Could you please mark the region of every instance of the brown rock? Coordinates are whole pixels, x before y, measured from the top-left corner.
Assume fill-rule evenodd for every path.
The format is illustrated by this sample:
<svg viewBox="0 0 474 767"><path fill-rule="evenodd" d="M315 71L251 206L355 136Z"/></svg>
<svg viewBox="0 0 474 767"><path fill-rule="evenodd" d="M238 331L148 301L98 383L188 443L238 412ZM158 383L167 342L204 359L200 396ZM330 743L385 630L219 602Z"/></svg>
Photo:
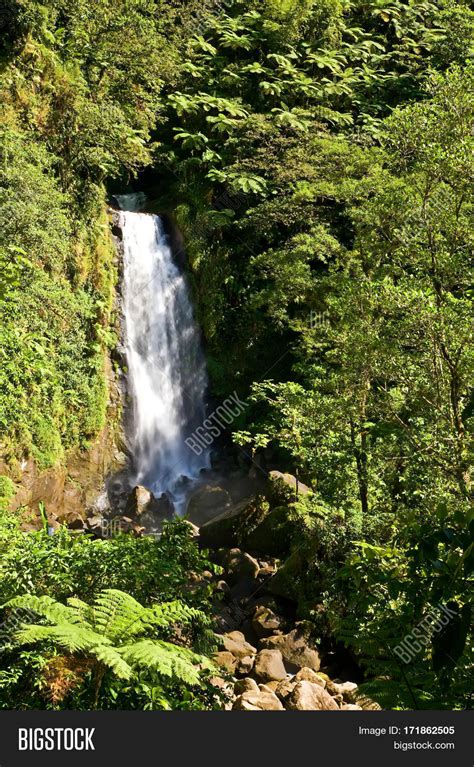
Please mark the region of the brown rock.
<svg viewBox="0 0 474 767"><path fill-rule="evenodd" d="M260 638L269 637L276 631L280 629L282 625L282 619L273 612L270 608L260 604L256 609L252 619L252 626L256 634Z"/></svg>
<svg viewBox="0 0 474 767"><path fill-rule="evenodd" d="M216 664L226 669L231 673L233 673L237 664L237 660L235 656L231 653L227 651L220 651L213 654L213 659Z"/></svg>
<svg viewBox="0 0 474 767"><path fill-rule="evenodd" d="M287 678L279 683L274 693L283 701L285 701L293 690L296 685L294 678Z"/></svg>
<svg viewBox="0 0 474 767"><path fill-rule="evenodd" d="M223 635L222 639L225 650L231 653L236 658L244 658L250 655L255 655L257 652L256 648L249 644L242 633L238 631L234 631L227 634Z"/></svg>
<svg viewBox="0 0 474 767"><path fill-rule="evenodd" d="M327 691L331 696L335 696L339 693L338 686L335 682L328 678L326 682L326 688L325 688Z"/></svg>
<svg viewBox="0 0 474 767"><path fill-rule="evenodd" d="M246 676L252 671L254 664L255 656L250 656L250 655L239 659L238 664L237 662L236 672L241 675Z"/></svg>
<svg viewBox="0 0 474 767"><path fill-rule="evenodd" d="M227 594L230 592L230 588L226 581L222 580L219 580L215 586L216 590L222 592L223 594Z"/></svg>
<svg viewBox="0 0 474 767"><path fill-rule="evenodd" d="M264 684L260 684L259 687L261 689L264 687L274 693L276 692L276 690L281 683L280 681L275 680L271 680L269 681L268 681Z"/></svg>
<svg viewBox="0 0 474 767"><path fill-rule="evenodd" d="M154 497L152 492L143 486L135 486L132 490L128 498L125 510L126 515L131 517L135 516L139 516L146 511L153 501Z"/></svg>
<svg viewBox="0 0 474 767"><path fill-rule="evenodd" d="M294 682L304 681L308 681L318 685L324 688L326 685L326 681L320 677L318 673L311 669L306 667L304 667L298 671L294 678Z"/></svg>
<svg viewBox="0 0 474 767"><path fill-rule="evenodd" d="M320 685L307 681L296 682L296 684L286 700L287 708L291 710L339 710L337 704L325 690Z"/></svg>
<svg viewBox="0 0 474 767"><path fill-rule="evenodd" d="M307 495L312 492L310 488L299 480L293 475L289 473L284 473L274 470L269 473L270 482L274 485L280 484L286 487L291 494L290 500L299 496Z"/></svg>
<svg viewBox="0 0 474 767"><path fill-rule="evenodd" d="M228 492L224 489L216 485L204 485L196 490L191 496L189 500L186 512L186 518L200 528L200 527L225 511L232 506L232 499Z"/></svg>
<svg viewBox="0 0 474 767"><path fill-rule="evenodd" d="M259 710L284 710L280 701L274 693L259 690L258 692L246 692L236 698L233 707L234 710L248 710L252 711Z"/></svg>
<svg viewBox="0 0 474 767"><path fill-rule="evenodd" d="M240 695L246 692L259 692L259 688L255 680L250 678L244 678L236 681L234 687L234 691L236 695Z"/></svg>
<svg viewBox="0 0 474 767"><path fill-rule="evenodd" d="M280 681L286 678L286 670L284 666L281 653L277 650L272 650L264 649L257 653L253 672L255 677L261 682L272 681Z"/></svg>
<svg viewBox="0 0 474 767"><path fill-rule="evenodd" d="M341 694L346 702L351 703L355 702L355 697L358 689L358 685L353 682L347 681L340 683L334 683L338 694Z"/></svg>
<svg viewBox="0 0 474 767"><path fill-rule="evenodd" d="M267 684L259 684L258 686L260 691L262 692L269 693L274 693L274 689Z"/></svg>
<svg viewBox="0 0 474 767"><path fill-rule="evenodd" d="M229 698L233 695L233 687L231 683L221 677L214 676L209 678L209 683L214 687L220 690L225 693L225 695Z"/></svg>
<svg viewBox="0 0 474 767"><path fill-rule="evenodd" d="M318 672L320 665L320 659L318 651L309 638L307 630L298 623L296 628L284 635L280 636L274 636L261 640L261 647L267 649L278 649L282 655L285 663L301 668L306 667Z"/></svg>
<svg viewBox="0 0 474 767"><path fill-rule="evenodd" d="M233 548L228 551L223 563L224 569L231 584L235 584L241 579L246 578L255 579L258 574L260 568L258 562L253 557L237 548Z"/></svg>

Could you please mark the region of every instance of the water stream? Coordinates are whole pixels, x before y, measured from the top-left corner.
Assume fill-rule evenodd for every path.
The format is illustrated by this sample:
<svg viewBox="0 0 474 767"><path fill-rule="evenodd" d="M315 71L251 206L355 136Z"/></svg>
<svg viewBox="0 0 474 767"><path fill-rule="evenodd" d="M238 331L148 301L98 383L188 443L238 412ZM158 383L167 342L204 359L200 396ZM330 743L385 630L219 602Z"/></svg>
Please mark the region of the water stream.
<svg viewBox="0 0 474 767"><path fill-rule="evenodd" d="M207 449L197 456L185 441L205 419L205 395L207 383L205 363L189 293L183 273L175 261L160 216L139 212L145 197L139 194L118 196L124 251L124 274L123 295L128 388L131 399L131 429L129 435L133 460L134 484L146 486L157 497L166 492L178 513L182 510L192 482L198 478L202 470L210 466L210 453Z"/></svg>

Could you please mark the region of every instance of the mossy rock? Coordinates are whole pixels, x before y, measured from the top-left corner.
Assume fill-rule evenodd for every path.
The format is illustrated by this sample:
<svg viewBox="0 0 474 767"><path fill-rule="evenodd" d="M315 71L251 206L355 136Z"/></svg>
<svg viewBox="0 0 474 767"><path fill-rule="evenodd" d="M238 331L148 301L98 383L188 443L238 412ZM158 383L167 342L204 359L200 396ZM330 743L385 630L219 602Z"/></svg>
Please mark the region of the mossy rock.
<svg viewBox="0 0 474 767"><path fill-rule="evenodd" d="M268 503L261 495L254 498L248 499L236 505L200 527L200 544L209 548L232 547L239 547L243 546L248 533L261 523L269 511Z"/></svg>
<svg viewBox="0 0 474 767"><path fill-rule="evenodd" d="M16 491L16 488L14 483L8 476L4 475L0 475L0 509L6 509L14 496Z"/></svg>
<svg viewBox="0 0 474 767"><path fill-rule="evenodd" d="M310 488L299 480L293 475L289 473L284 473L274 470L269 473L268 480L268 487L266 491L266 496L270 503L271 507L284 506L297 501L299 497L310 495L312 492Z"/></svg>
<svg viewBox="0 0 474 767"><path fill-rule="evenodd" d="M266 554L273 556L277 556L288 553L294 533L294 525L289 518L289 511L287 507L283 506L269 510L257 525L251 530L245 534L242 544L248 550Z"/></svg>
<svg viewBox="0 0 474 767"><path fill-rule="evenodd" d="M262 496L258 496L253 499L230 509L202 526L200 530L200 543L204 548L238 547L251 552L273 556L286 554L289 550L295 527L289 518L289 510L283 506L270 510L268 502Z"/></svg>
<svg viewBox="0 0 474 767"><path fill-rule="evenodd" d="M300 578L307 565L307 561L305 556L301 550L297 549L288 557L275 574L269 581L267 585L268 590L274 595L288 599L296 603L299 601L301 587L299 585Z"/></svg>

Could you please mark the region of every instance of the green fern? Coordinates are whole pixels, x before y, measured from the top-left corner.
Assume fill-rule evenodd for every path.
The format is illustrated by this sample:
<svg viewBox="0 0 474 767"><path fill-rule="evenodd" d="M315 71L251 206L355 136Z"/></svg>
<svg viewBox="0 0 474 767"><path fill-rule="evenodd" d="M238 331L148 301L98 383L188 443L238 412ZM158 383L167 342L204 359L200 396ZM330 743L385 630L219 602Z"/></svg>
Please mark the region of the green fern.
<svg viewBox="0 0 474 767"><path fill-rule="evenodd" d="M212 667L209 661L205 656L157 637L160 630L169 630L178 625L191 625L197 622L206 625L207 618L199 611L176 601L145 607L128 594L114 589L108 589L99 594L92 605L75 598L67 599L67 605L55 602L51 597L26 595L11 600L2 607L30 611L43 619L45 623L25 623L13 633L13 641L19 645L48 643L66 654L90 661L94 680L94 702L97 706L102 682L107 670L125 681L145 672L152 672L177 682L189 685L199 685L201 670Z"/></svg>

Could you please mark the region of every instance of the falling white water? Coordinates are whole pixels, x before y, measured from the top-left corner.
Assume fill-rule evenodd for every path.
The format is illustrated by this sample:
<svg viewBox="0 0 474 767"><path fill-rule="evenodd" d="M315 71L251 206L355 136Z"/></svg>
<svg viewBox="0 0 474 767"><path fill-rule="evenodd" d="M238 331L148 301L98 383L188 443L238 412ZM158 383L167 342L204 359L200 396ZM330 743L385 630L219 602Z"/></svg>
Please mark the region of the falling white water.
<svg viewBox="0 0 474 767"><path fill-rule="evenodd" d="M156 497L165 492L173 502L178 513L182 508L191 480L197 479L201 471L210 465L209 449L197 456L184 442L205 419L204 397L207 383L205 365L185 279L174 260L161 219L155 215L137 212L144 202L144 195L125 195L118 197L124 249L124 285L123 294L129 391L132 398L132 422L131 445L135 473L134 482L150 489Z"/></svg>

